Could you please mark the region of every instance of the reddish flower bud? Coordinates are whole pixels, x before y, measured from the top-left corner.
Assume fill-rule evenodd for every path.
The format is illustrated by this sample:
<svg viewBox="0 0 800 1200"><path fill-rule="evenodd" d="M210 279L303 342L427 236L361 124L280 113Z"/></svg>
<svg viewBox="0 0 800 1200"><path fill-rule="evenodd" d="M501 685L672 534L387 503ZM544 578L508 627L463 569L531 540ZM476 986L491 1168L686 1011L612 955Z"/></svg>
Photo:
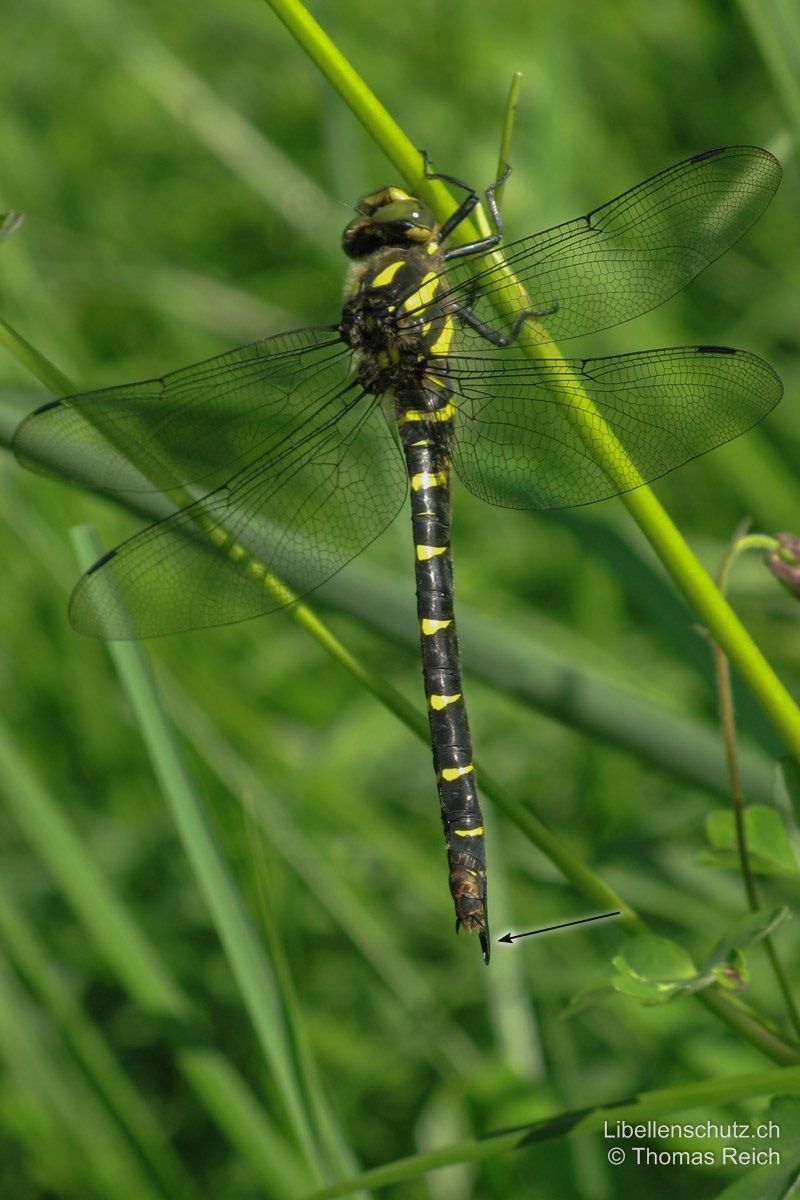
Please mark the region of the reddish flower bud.
<svg viewBox="0 0 800 1200"><path fill-rule="evenodd" d="M784 532L775 535L780 548L772 551L765 557L768 568L793 595L800 598L800 537L792 533Z"/></svg>

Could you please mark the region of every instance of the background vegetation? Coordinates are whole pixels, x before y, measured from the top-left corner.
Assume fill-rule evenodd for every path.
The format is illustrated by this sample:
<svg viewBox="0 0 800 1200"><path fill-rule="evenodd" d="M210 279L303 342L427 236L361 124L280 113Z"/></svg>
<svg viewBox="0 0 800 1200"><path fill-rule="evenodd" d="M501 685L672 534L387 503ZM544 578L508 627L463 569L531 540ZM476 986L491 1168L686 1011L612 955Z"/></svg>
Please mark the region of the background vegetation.
<svg viewBox="0 0 800 1200"><path fill-rule="evenodd" d="M607 994L564 1020L571 998L603 980L627 942L612 923L498 947L485 971L473 939L455 937L429 752L288 616L163 640L145 651L176 727L188 790L167 742L153 770L135 705L148 702L146 680L123 689L107 648L72 633L66 619L66 596L78 573L70 527L91 521L105 547L142 525L108 502L23 473L7 452L0 463L0 1196L300 1197L320 1184L417 1152L641 1092L727 1078L774 1066L763 1052L689 997L651 1008ZM347 205L396 176L381 154L266 5L11 0L2 22L0 209L24 209L27 225L0 248L0 314L83 389L148 376L302 323L331 322L340 303L343 263L338 247ZM682 296L631 324L568 351L595 354L686 342L754 349L775 364L786 384L786 400L759 430L657 484L658 495L711 571L743 515L767 532L797 526L800 23L788 4L411 1L390 8L344 0L313 4L314 14L417 145L442 169L484 183L495 169L505 93L513 70L524 72L504 213L512 237L586 211L662 167L693 152L734 142L761 143L779 155L787 173L777 198L759 226ZM741 880L732 867L709 862L708 816L727 807L709 645L617 501L548 516L494 510L458 491L453 527L465 666L480 761L659 933L702 962L748 911ZM465 1197L712 1196L747 1174L743 1167L611 1167L597 1131L542 1141L475 1166L455 1165L381 1194L438 1200ZM364 664L422 708L408 527L402 519L312 605ZM517 829L491 813L490 878L494 935L558 923L596 911ZM731 597L791 690L800 683L797 604L747 557L734 570ZM745 692L736 696L747 798L783 812L772 765L786 750ZM0 431L7 447L16 421L49 395L11 355L0 355ZM785 1006L760 946L749 952L747 1002L791 1042ZM766 1112L767 1092L724 1092L672 1119L746 1120ZM794 905L799 877L786 854L759 883L767 906ZM775 933L775 943L791 977L800 959L800 935L790 922ZM202 805L214 838L205 846L194 801ZM241 909L220 872L223 861L241 898Z"/></svg>

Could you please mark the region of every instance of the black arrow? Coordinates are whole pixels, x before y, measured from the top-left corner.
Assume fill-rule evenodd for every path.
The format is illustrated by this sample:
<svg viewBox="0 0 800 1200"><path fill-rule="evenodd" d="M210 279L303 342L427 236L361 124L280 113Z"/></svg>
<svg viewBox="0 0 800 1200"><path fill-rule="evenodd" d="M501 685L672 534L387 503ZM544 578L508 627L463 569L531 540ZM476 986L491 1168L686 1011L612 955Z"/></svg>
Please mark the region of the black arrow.
<svg viewBox="0 0 800 1200"><path fill-rule="evenodd" d="M608 913L566 922L556 925L519 934L513 934L509 933L498 939L499 942L509 944L518 939L562 928L600 920L619 915L621 915L620 911L616 911Z"/></svg>

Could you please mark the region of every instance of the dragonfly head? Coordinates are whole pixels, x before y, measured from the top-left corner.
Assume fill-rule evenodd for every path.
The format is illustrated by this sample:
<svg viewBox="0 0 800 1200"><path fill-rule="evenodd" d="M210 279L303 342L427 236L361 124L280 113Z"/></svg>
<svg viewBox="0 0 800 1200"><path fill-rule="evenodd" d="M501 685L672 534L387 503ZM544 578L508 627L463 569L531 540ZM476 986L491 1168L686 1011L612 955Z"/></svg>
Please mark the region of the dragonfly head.
<svg viewBox="0 0 800 1200"><path fill-rule="evenodd" d="M390 186L360 198L356 208L357 216L348 225L343 234L343 249L350 258L359 259L385 247L424 246L435 239L438 227L433 214L415 197L398 187Z"/></svg>

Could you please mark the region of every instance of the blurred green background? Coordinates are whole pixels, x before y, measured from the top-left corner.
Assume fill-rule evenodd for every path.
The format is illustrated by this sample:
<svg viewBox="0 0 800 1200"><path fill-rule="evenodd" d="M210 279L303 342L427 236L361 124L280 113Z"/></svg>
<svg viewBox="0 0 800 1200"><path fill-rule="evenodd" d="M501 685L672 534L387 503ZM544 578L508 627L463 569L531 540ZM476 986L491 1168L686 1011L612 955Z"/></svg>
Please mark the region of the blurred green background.
<svg viewBox="0 0 800 1200"><path fill-rule="evenodd" d="M611 923L497 948L486 971L473 938L455 938L430 753L285 614L261 622L167 639L147 647L216 837L260 934L279 964L280 991L358 1170L494 1129L679 1083L766 1068L770 1063L691 999L652 1009L615 996L561 1020L572 995L598 982L625 940ZM0 1122L0 1197L123 1196L124 1158L91 1085L20 947L38 948L60 995L113 1052L178 1156L186 1196L298 1196L309 1186L279 1097L105 648L72 633L65 601L78 572L68 531L91 521L108 547L142 525L111 503L23 473L6 451L0 461L2 788L12 803L0 814ZM0 249L0 315L83 389L155 375L292 326L337 320L343 275L339 235L359 194L400 179L266 5L104 0L11 0L4 9L0 82L0 209L24 209L27 224ZM743 516L764 532L800 526L796 405L798 366L800 19L787 3L621 2L413 0L392 7L341 0L310 9L415 143L442 169L485 185L494 173L510 73L524 73L504 209L511 238L584 212L681 157L719 145L749 141L774 151L786 167L781 191L758 227L682 295L642 319L568 348L596 354L691 342L737 345L766 356L785 379L786 399L760 429L658 483L656 493L711 571ZM701 959L747 909L738 875L704 863L706 816L725 802L709 646L618 502L547 516L495 510L456 490L454 548L468 696L478 759L661 932ZM253 1087L274 1131L272 1183L223 1133L174 1060L182 1031L156 1019L122 983L18 816L25 769L67 819L167 968L200 1008L209 1045ZM381 1194L414 1198L716 1196L743 1168L608 1166L603 1138L588 1134L540 1144L475 1168L453 1167ZM404 518L312 602L356 655L422 708L408 523ZM491 912L495 935L589 915L592 909L516 830L489 813ZM797 607L752 557L736 567L731 594L737 609L791 690L800 683ZM744 692L737 707L750 799L771 803L772 762L784 749ZM4 350L0 355L0 428L6 448L16 420L49 396ZM748 1001L781 1024L785 1017L761 948L753 950ZM674 1119L741 1119L765 1109L762 1100L704 1109ZM797 878L764 880L765 903L793 903ZM790 925L776 935L787 969L797 974L800 936ZM71 1106L104 1154L101 1170L66 1116ZM178 1195L167 1182L151 1179L154 1196Z"/></svg>

